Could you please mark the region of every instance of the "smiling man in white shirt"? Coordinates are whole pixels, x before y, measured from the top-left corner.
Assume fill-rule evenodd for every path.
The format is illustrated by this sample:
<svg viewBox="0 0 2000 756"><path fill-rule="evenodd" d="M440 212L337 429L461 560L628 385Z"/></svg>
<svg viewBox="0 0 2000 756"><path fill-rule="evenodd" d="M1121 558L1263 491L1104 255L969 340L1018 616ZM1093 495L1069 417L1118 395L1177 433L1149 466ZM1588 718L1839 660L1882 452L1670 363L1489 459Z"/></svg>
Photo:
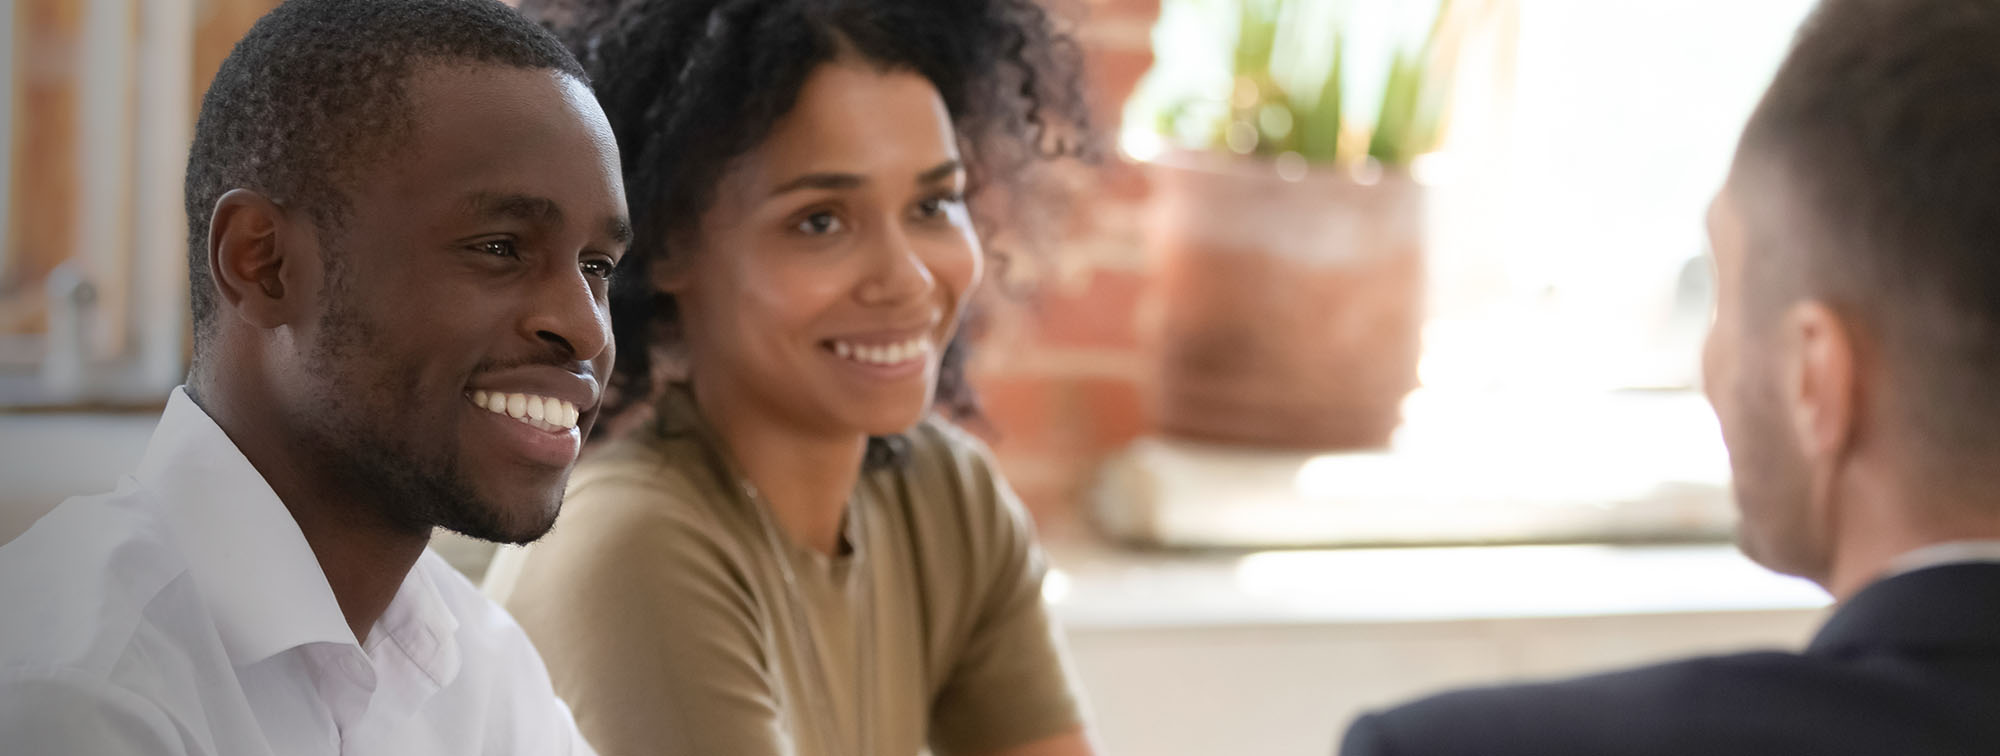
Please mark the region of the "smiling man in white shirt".
<svg viewBox="0 0 2000 756"><path fill-rule="evenodd" d="M521 629L425 546L434 527L501 542L529 542L549 529L611 364L606 280L629 239L614 139L574 59L548 34L493 0L292 0L262 19L224 63L204 101L186 177L196 350L187 387L174 391L140 467L111 494L68 500L0 552L0 747L9 754L589 754Z"/></svg>

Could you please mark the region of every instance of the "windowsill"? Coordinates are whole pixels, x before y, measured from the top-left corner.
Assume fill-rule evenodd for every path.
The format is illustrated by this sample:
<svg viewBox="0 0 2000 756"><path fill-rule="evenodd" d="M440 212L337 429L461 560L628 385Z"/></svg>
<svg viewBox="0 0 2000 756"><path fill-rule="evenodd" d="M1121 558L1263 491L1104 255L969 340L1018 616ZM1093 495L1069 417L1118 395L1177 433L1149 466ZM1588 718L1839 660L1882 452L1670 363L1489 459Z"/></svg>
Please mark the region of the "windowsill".
<svg viewBox="0 0 2000 756"><path fill-rule="evenodd" d="M1450 544L1723 542L1729 540L1735 517L1729 494L1728 459L1711 409L1693 392L1551 392L1419 390L1404 404L1405 423L1386 450L1324 453L1289 450L1257 450L1161 438L1142 438L1109 463L1091 504L1096 520L1114 540L1153 546L1239 549L1345 546L1421 546Z"/></svg>
<svg viewBox="0 0 2000 756"><path fill-rule="evenodd" d="M1810 582L1765 571L1728 545L1625 546L1579 545L1272 551L1241 554L1134 552L1083 538L1049 543L1054 568L1044 593L1071 631L1306 625L1356 625L1603 616L1772 611L1818 612L1831 604L1830 596Z"/></svg>

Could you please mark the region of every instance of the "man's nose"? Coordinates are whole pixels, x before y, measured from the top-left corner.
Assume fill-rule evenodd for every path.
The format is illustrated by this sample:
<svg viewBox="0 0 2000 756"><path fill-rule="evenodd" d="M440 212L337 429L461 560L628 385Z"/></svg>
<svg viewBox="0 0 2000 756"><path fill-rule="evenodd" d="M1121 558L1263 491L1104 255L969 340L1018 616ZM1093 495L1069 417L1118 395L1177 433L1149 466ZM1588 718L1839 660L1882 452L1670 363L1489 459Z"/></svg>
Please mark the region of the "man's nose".
<svg viewBox="0 0 2000 756"><path fill-rule="evenodd" d="M582 361L591 361L607 348L611 335L607 309L582 271L573 269L568 275L550 277L537 285L530 297L521 325L524 335L556 347L567 358Z"/></svg>

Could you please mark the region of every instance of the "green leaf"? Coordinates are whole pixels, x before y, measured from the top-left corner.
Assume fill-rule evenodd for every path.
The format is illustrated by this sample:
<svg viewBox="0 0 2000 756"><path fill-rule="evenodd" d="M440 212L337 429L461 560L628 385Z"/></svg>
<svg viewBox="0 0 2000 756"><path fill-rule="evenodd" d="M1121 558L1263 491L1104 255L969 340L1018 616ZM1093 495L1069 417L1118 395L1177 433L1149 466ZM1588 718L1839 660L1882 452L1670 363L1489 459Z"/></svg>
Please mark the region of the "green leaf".
<svg viewBox="0 0 2000 756"><path fill-rule="evenodd" d="M1282 0L1244 0L1240 6L1237 46L1234 57L1237 76L1268 77L1278 32Z"/></svg>
<svg viewBox="0 0 2000 756"><path fill-rule="evenodd" d="M1398 52L1393 59L1380 111L1368 152L1369 156L1386 165L1400 165L1409 157L1408 150L1409 130L1413 119L1416 97L1422 74L1421 63L1408 53Z"/></svg>
<svg viewBox="0 0 2000 756"><path fill-rule="evenodd" d="M1333 35L1333 62L1325 76L1313 108L1306 113L1296 128L1298 135L1298 151L1309 162L1329 163L1335 160L1340 140L1340 131L1343 125L1342 62L1345 53L1343 33L1336 29Z"/></svg>

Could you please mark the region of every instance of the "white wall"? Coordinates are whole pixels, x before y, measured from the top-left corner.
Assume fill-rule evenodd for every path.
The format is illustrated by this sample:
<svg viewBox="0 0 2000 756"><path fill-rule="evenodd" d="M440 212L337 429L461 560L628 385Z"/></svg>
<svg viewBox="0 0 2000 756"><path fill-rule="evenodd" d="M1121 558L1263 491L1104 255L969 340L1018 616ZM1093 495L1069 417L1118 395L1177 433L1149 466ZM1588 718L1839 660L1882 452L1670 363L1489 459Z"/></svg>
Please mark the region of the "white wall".
<svg viewBox="0 0 2000 756"><path fill-rule="evenodd" d="M0 415L0 544L11 540L57 503L70 496L111 491L118 478L135 469L158 418L157 413L117 414L49 414Z"/></svg>

